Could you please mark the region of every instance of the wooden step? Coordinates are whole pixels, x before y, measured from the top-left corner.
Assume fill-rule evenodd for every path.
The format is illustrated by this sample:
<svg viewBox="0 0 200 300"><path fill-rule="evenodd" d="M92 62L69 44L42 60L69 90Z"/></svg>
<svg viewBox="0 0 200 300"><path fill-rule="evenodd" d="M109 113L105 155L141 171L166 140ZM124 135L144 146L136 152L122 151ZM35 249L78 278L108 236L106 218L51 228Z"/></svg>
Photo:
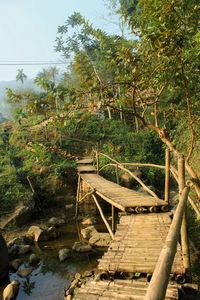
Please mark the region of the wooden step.
<svg viewBox="0 0 200 300"><path fill-rule="evenodd" d="M79 173L95 173L96 172L96 168L92 165L85 165L81 166L78 166L77 169Z"/></svg>
<svg viewBox="0 0 200 300"><path fill-rule="evenodd" d="M79 164L93 164L93 158L84 158L76 161L78 165Z"/></svg>

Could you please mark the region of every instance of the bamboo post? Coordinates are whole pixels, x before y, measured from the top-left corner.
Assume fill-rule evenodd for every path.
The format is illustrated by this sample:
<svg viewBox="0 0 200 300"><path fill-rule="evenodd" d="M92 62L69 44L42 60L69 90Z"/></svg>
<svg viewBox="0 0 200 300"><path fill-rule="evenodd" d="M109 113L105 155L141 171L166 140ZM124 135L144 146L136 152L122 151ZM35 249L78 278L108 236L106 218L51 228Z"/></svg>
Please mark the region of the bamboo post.
<svg viewBox="0 0 200 300"><path fill-rule="evenodd" d="M118 185L119 183L119 179L118 168L118 164L116 164L116 170L115 168L116 176L116 181Z"/></svg>
<svg viewBox="0 0 200 300"><path fill-rule="evenodd" d="M96 154L96 162L97 174L99 174L99 154L97 149Z"/></svg>
<svg viewBox="0 0 200 300"><path fill-rule="evenodd" d="M112 204L112 209L111 207L112 211L112 231L114 234L116 225L115 214L116 216L115 212L115 208Z"/></svg>
<svg viewBox="0 0 200 300"><path fill-rule="evenodd" d="M93 188L92 190L91 190L87 193L81 198L80 197L78 202L80 203L81 202L87 197L93 194L95 191Z"/></svg>
<svg viewBox="0 0 200 300"><path fill-rule="evenodd" d="M29 176L27 176L27 178L28 182L33 194L35 193L35 190L33 186Z"/></svg>
<svg viewBox="0 0 200 300"><path fill-rule="evenodd" d="M184 210L183 221L182 220L181 233L181 245L182 251L183 263L186 273L190 274L190 264L189 247L188 243L187 224L187 205ZM183 190L185 186L185 161L183 156L180 156L178 159L178 171L179 189L179 200L180 198Z"/></svg>
<svg viewBox="0 0 200 300"><path fill-rule="evenodd" d="M170 151L167 147L165 155L165 200L169 205L169 191L170 175Z"/></svg>
<svg viewBox="0 0 200 300"><path fill-rule="evenodd" d="M46 142L48 142L48 138L47 125L45 125L45 134Z"/></svg>
<svg viewBox="0 0 200 300"><path fill-rule="evenodd" d="M76 207L75 214L75 218L77 218L78 214L79 197L80 191L81 177L79 173L78 178L77 190L76 201Z"/></svg>
<svg viewBox="0 0 200 300"><path fill-rule="evenodd" d="M100 205L99 204L97 200L97 199L93 193L92 196L98 209L103 220L107 228L112 239L114 238L113 232L112 231L104 215Z"/></svg>
<svg viewBox="0 0 200 300"><path fill-rule="evenodd" d="M77 219L76 220L76 224L77 230L79 241L83 240L82 239L82 236L81 235L79 223Z"/></svg>
<svg viewBox="0 0 200 300"><path fill-rule="evenodd" d="M189 189L187 186L183 191L182 195L181 195L179 203L176 210L164 245L162 249L154 270L150 283L145 296L143 300L164 300L168 284L172 266L177 249L177 244L179 237L182 221L183 216L186 203L188 197Z"/></svg>

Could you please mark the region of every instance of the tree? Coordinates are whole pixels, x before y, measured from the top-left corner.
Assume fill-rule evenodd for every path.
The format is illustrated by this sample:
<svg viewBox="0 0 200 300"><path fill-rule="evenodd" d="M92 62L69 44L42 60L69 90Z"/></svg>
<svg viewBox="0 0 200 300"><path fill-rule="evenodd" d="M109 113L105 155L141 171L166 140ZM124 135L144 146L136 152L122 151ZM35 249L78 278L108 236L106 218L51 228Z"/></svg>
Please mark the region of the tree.
<svg viewBox="0 0 200 300"><path fill-rule="evenodd" d="M36 78L35 79L35 80L39 79L43 79L47 81L51 81L56 82L57 76L59 75L59 71L57 67L55 66L56 67L43 68L43 70L37 74Z"/></svg>
<svg viewBox="0 0 200 300"><path fill-rule="evenodd" d="M76 79L76 84L74 81L73 89L76 90L77 101L82 105L88 104L90 107L102 109L107 107L108 111L108 115L111 116L110 109L108 104L114 100L120 108L120 102L124 100L121 96L123 93L124 86L131 86L131 65L134 55L134 50L136 41L127 39L121 36L115 35L107 35L104 31L95 28L78 13L75 13L69 17L66 23L58 28L58 33L56 50L62 53L66 58L73 55L74 59L71 65L71 73ZM71 35L72 29L74 31Z"/></svg>
<svg viewBox="0 0 200 300"><path fill-rule="evenodd" d="M139 63L136 69L134 81L135 85L136 115L139 118L143 125L158 132L162 140L173 152L177 157L180 153L177 148L173 143L173 135L166 130L175 129L171 125L173 119L171 118L172 114L179 114L179 118L187 114L186 120L190 129L190 136L191 141L187 150L186 157L186 167L198 190L198 195L200 196L199 180L196 173L190 164L190 159L194 150L196 141L196 134L195 127L197 123L199 115L199 110L197 106L200 94L198 86L200 82L199 69L200 44L199 33L199 1L174 0L174 1L163 0L159 1L147 0L130 1L128 0L118 0L119 13L125 18L133 32L137 34L139 38L137 53L139 59ZM145 107L141 112L141 106ZM171 117L166 118L167 115Z"/></svg>
<svg viewBox="0 0 200 300"><path fill-rule="evenodd" d="M20 113L20 118L26 115L31 115L37 113L43 113L46 109L45 104L43 100L43 96L42 93L38 93L33 91L34 90L14 90L7 88L6 91L7 96L9 102L17 105L17 115L19 111Z"/></svg>
<svg viewBox="0 0 200 300"><path fill-rule="evenodd" d="M16 76L16 81L20 81L23 85L24 81L25 80L27 79L27 75L23 72L23 69L18 69L17 72L18 72Z"/></svg>
<svg viewBox="0 0 200 300"><path fill-rule="evenodd" d="M38 74L34 80L34 83L45 91L46 95L45 96L47 101L51 108L56 110L58 109L60 105L60 101L63 101L66 90L62 85L63 84L57 84L56 82L56 78L59 73L59 70L55 67L51 67L47 69L43 69L43 71L38 73Z"/></svg>
<svg viewBox="0 0 200 300"><path fill-rule="evenodd" d="M200 197L200 188L197 174L190 164L190 160L196 143L196 125L199 118L198 100L200 95L199 88L199 71L200 39L198 29L199 4L197 0L192 1L180 0L169 1L165 0L156 1L152 0L141 0L135 1L126 0L112 1L116 11L121 14L133 33L133 37L129 39L117 35L109 36L104 31L95 28L78 13L71 16L64 25L58 28L57 46L56 50L68 57L74 52L74 60L72 64L72 70L79 76L78 85L74 87L79 98L84 94L89 99L96 100L100 105L122 113L130 114L135 117L135 129L144 126L157 132L164 143L171 149L175 156L179 156L181 151L175 143L176 137L176 129L183 118L183 115L187 115L186 119L190 132L190 140L187 151L183 151L186 156L186 167L195 184ZM70 27L76 30L70 37Z"/></svg>

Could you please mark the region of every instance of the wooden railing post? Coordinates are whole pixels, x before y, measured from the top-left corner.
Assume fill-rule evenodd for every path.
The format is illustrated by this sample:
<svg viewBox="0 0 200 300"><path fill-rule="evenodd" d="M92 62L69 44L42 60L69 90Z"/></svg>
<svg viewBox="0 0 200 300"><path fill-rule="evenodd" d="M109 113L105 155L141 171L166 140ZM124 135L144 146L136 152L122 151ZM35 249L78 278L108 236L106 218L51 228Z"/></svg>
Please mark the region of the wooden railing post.
<svg viewBox="0 0 200 300"><path fill-rule="evenodd" d="M78 178L77 190L76 199L76 203L75 214L75 218L79 217L78 216L79 202L80 191L81 181L81 177L79 173Z"/></svg>
<svg viewBox="0 0 200 300"><path fill-rule="evenodd" d="M169 205L169 191L170 175L170 151L167 147L165 155L165 200Z"/></svg>
<svg viewBox="0 0 200 300"><path fill-rule="evenodd" d="M116 181L118 185L119 183L119 179L118 168L118 164L116 164L116 170L115 168L116 176Z"/></svg>
<svg viewBox="0 0 200 300"><path fill-rule="evenodd" d="M144 300L164 300L170 276L172 266L177 249L177 243L179 239L183 215L186 204L188 197L189 189L187 186L183 191L178 205L175 212L165 243L162 249L154 270L153 275L146 293Z"/></svg>
<svg viewBox="0 0 200 300"><path fill-rule="evenodd" d="M99 174L99 153L97 148L96 153L96 164L97 174Z"/></svg>
<svg viewBox="0 0 200 300"><path fill-rule="evenodd" d="M190 274L190 264L189 247L188 243L187 224L187 205L184 210L183 219L181 229L181 245L182 251L183 263L186 273ZM183 156L180 156L178 159L178 171L179 191L179 200L181 197L182 193L185 186L185 161Z"/></svg>
<svg viewBox="0 0 200 300"><path fill-rule="evenodd" d="M116 210L114 206L112 204L111 208L112 214L112 232L114 233L116 229Z"/></svg>

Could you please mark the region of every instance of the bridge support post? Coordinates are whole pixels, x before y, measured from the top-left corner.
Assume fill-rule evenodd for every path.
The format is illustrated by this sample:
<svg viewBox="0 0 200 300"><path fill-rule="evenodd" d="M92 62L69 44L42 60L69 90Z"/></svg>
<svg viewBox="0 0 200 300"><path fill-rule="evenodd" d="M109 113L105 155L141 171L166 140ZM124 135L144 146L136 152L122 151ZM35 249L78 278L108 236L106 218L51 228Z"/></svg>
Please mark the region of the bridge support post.
<svg viewBox="0 0 200 300"><path fill-rule="evenodd" d="M116 229L116 211L114 206L112 204L112 232L114 233Z"/></svg>
<svg viewBox="0 0 200 300"><path fill-rule="evenodd" d="M118 185L119 183L119 179L118 168L118 164L116 164L116 170L115 168L116 177L116 181Z"/></svg>
<svg viewBox="0 0 200 300"><path fill-rule="evenodd" d="M170 175L170 151L167 147L165 157L165 200L169 205L169 191Z"/></svg>
<svg viewBox="0 0 200 300"><path fill-rule="evenodd" d="M99 204L97 200L97 199L93 193L92 196L97 207L101 216L103 221L104 221L105 224L112 239L114 238L114 236L109 224L108 223L104 215L100 205Z"/></svg>
<svg viewBox="0 0 200 300"><path fill-rule="evenodd" d="M78 178L77 190L76 201L76 207L75 214L75 218L77 218L78 214L79 199L80 189L81 177L79 173Z"/></svg>
<svg viewBox="0 0 200 300"><path fill-rule="evenodd" d="M187 225L187 206L185 206L181 228L181 244L183 260L184 267L186 272L189 276L190 278L190 263L189 246L188 242ZM178 159L178 170L179 190L179 200L181 199L182 193L185 186L185 161L183 156L180 156Z"/></svg>
<svg viewBox="0 0 200 300"><path fill-rule="evenodd" d="M96 166L97 174L99 174L99 154L97 149L96 154Z"/></svg>

